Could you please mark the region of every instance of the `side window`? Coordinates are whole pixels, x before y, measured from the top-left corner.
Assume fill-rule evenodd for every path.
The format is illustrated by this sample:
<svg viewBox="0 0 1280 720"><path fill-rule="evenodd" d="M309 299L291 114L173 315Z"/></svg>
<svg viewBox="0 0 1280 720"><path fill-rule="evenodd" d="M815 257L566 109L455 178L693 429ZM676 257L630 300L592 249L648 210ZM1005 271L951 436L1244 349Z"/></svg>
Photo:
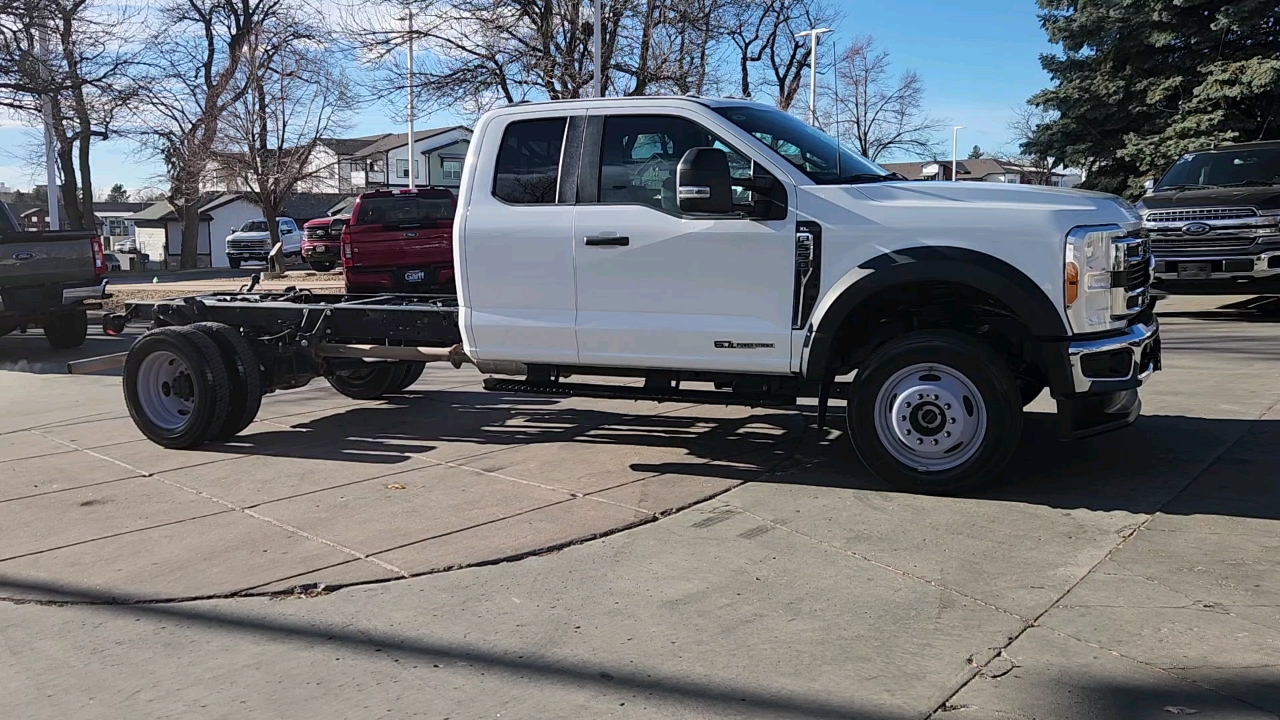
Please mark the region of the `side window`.
<svg viewBox="0 0 1280 720"><path fill-rule="evenodd" d="M554 204L556 198L562 148L566 125L565 117L514 122L506 127L498 154L493 189L494 197L511 204Z"/></svg>
<svg viewBox="0 0 1280 720"><path fill-rule="evenodd" d="M601 147L601 161L598 202L608 204L631 203L648 205L667 212L678 212L675 190L676 167L685 152L694 147L716 147L727 151L732 177L745 180L752 176L752 162L695 122L680 117L625 115L605 118ZM735 187L735 204L751 204L750 193L741 187Z"/></svg>

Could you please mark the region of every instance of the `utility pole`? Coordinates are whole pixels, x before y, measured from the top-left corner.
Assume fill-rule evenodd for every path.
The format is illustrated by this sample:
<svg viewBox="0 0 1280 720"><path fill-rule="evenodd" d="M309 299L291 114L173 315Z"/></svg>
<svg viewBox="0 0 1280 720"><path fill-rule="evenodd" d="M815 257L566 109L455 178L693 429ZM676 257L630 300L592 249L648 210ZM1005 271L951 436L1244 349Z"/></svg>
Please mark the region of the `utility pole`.
<svg viewBox="0 0 1280 720"><path fill-rule="evenodd" d="M42 96L42 110L44 129L46 171L48 224L50 230L56 231L60 229L60 220L58 210L59 189L57 182L57 169L53 101L52 93L47 89ZM45 68L45 76L47 80L52 81L51 73L47 64L50 51L48 34L47 30L40 33L40 43L41 61Z"/></svg>
<svg viewBox="0 0 1280 720"><path fill-rule="evenodd" d="M810 103L810 114L809 121L811 125L816 125L816 68L818 36L824 33L830 32L830 28L816 28L809 30L796 33L796 37L800 37L809 36L811 45L810 58L811 62Z"/></svg>
<svg viewBox="0 0 1280 720"><path fill-rule="evenodd" d="M408 159L408 188L411 190L415 189L416 164L414 134L414 123L413 52L413 17L412 8L408 7L407 61L407 77L408 143L407 151Z"/></svg>
<svg viewBox="0 0 1280 720"><path fill-rule="evenodd" d="M594 62L593 96L598 98L603 96L602 48L603 21L602 10L603 0L594 0L593 62Z"/></svg>
<svg viewBox="0 0 1280 720"><path fill-rule="evenodd" d="M958 148L957 150L958 132L961 129L965 129L965 126L953 126L953 148L952 171L952 176L951 180L954 182L957 181L957 166Z"/></svg>

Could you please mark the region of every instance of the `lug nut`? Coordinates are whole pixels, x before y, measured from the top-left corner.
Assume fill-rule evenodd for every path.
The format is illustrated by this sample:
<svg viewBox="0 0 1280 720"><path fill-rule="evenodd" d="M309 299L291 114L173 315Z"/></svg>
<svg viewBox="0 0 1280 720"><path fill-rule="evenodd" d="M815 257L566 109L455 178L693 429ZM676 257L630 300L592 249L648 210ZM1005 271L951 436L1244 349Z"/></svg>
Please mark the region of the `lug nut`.
<svg viewBox="0 0 1280 720"><path fill-rule="evenodd" d="M947 438L951 437L951 433L950 431L946 431L943 433L945 438Z"/></svg>
<svg viewBox="0 0 1280 720"><path fill-rule="evenodd" d="M946 410L950 410L951 408L951 404L949 403L944 403L943 407L945 411Z"/></svg>
<svg viewBox="0 0 1280 720"><path fill-rule="evenodd" d="M918 393L917 395L917 399L919 400L923 400L925 396L922 394Z"/></svg>
<svg viewBox="0 0 1280 720"><path fill-rule="evenodd" d="M938 440L936 439L934 439L931 441L934 446L938 445Z"/></svg>
<svg viewBox="0 0 1280 720"><path fill-rule="evenodd" d="M922 438L918 438L917 440L917 444L923 444L923 440Z"/></svg>
<svg viewBox="0 0 1280 720"><path fill-rule="evenodd" d="M949 421L950 424L954 424L956 423L956 419L954 418L950 418Z"/></svg>

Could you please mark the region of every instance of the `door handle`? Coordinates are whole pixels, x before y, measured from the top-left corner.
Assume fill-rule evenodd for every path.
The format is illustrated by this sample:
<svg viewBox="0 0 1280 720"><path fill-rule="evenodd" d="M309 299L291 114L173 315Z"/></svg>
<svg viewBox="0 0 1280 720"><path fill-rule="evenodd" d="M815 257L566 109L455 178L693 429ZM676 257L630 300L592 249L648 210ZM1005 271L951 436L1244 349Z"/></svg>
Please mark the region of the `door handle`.
<svg viewBox="0 0 1280 720"><path fill-rule="evenodd" d="M586 236L585 241L585 245L590 246L629 246L629 237L625 236Z"/></svg>

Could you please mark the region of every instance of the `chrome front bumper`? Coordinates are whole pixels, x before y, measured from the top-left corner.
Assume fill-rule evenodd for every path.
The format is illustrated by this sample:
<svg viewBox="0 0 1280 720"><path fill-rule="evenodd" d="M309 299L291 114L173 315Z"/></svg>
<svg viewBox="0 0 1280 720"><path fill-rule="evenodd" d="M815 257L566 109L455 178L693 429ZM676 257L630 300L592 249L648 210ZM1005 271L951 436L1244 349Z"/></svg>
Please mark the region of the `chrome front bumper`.
<svg viewBox="0 0 1280 720"><path fill-rule="evenodd" d="M99 285L73 288L67 288L62 291L62 301L64 305L69 305L88 300L98 300L106 298L106 289L109 282L107 279L103 279Z"/></svg>
<svg viewBox="0 0 1280 720"><path fill-rule="evenodd" d="M1075 341L1068 343L1067 350L1074 390L1078 395L1104 390L1124 384L1130 388L1139 387L1151 374L1160 369L1160 345L1158 320L1152 317L1148 323L1138 323L1130 327L1120 336L1099 339ZM1105 377L1091 377L1085 365L1089 356L1115 353L1126 352L1131 359L1129 375L1123 377L1112 375Z"/></svg>
<svg viewBox="0 0 1280 720"><path fill-rule="evenodd" d="M1280 249L1253 254L1237 255L1178 256L1156 257L1154 277L1160 280L1179 280L1176 263L1210 263L1214 268L1209 277L1196 280L1226 280L1234 278L1259 278L1280 275L1280 259L1272 260L1280 257ZM1234 265L1240 267L1230 270L1225 269Z"/></svg>

